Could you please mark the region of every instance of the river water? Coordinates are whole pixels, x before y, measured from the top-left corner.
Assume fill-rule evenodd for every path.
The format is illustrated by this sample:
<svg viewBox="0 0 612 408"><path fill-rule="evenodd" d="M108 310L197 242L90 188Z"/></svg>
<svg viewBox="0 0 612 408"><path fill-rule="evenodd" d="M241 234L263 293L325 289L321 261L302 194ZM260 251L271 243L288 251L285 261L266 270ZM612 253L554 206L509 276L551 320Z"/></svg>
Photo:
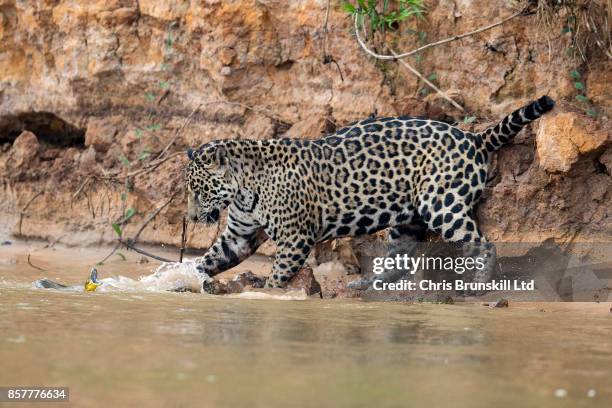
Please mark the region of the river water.
<svg viewBox="0 0 612 408"><path fill-rule="evenodd" d="M42 276L65 283L82 285L90 267L104 252L80 249L42 249L42 244L0 246L0 386L69 386L71 402L49 406L100 407L448 407L612 407L612 315L609 303L511 303L509 308L493 309L474 303L450 305L367 302L356 300L249 300L189 293L174 293L142 287L94 293L37 289L31 283ZM150 274L157 264L139 264L135 255L127 254L127 262L116 256L99 268L101 278L120 275L132 278ZM253 260L247 268L260 273L268 267L267 260ZM47 270L38 271L26 263L29 252L32 264Z"/></svg>

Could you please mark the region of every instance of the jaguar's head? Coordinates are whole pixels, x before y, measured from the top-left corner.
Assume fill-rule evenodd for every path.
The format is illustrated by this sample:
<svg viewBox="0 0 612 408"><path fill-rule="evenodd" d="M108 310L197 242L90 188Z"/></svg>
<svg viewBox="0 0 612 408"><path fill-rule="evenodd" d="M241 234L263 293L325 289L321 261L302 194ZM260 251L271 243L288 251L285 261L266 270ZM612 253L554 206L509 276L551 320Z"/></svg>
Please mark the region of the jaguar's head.
<svg viewBox="0 0 612 408"><path fill-rule="evenodd" d="M186 171L186 184L188 195L188 216L191 221L212 224L219 220L220 212L232 202L238 190L238 183L232 175L232 170L229 164L225 147L218 143L214 142L205 145L196 151L191 149L188 150L189 161Z"/></svg>

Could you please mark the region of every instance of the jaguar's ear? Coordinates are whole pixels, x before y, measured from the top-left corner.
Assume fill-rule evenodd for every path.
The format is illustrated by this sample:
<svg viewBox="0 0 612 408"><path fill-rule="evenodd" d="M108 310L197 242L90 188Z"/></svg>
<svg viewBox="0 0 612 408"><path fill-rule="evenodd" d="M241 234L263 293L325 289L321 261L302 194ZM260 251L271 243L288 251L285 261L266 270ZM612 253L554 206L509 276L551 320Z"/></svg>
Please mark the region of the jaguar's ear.
<svg viewBox="0 0 612 408"><path fill-rule="evenodd" d="M224 146L219 145L214 152L214 160L216 164L220 166L224 166L226 165L228 160L226 150Z"/></svg>
<svg viewBox="0 0 612 408"><path fill-rule="evenodd" d="M205 161L211 165L217 167L224 167L228 162L226 150L224 146L220 145L215 145L208 149L205 153L205 157L206 157Z"/></svg>
<svg viewBox="0 0 612 408"><path fill-rule="evenodd" d="M195 157L194 150L190 148L188 148L187 151L187 155L189 159L190 160L194 160Z"/></svg>
<svg viewBox="0 0 612 408"><path fill-rule="evenodd" d="M202 147L198 150L193 152L190 158L191 158L201 164L202 166L210 168L225 167L229 163L227 151L224 145L218 144L207 144Z"/></svg>

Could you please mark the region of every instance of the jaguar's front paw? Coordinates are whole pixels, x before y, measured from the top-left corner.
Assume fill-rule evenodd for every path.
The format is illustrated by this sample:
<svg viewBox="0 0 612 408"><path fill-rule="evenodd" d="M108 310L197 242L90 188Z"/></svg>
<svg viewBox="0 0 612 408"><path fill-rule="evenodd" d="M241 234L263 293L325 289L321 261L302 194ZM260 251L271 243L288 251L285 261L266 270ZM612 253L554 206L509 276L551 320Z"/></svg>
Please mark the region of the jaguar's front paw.
<svg viewBox="0 0 612 408"><path fill-rule="evenodd" d="M202 285L202 293L205 293L215 295L220 295L229 293L227 285L217 280L212 279L208 280L205 280Z"/></svg>

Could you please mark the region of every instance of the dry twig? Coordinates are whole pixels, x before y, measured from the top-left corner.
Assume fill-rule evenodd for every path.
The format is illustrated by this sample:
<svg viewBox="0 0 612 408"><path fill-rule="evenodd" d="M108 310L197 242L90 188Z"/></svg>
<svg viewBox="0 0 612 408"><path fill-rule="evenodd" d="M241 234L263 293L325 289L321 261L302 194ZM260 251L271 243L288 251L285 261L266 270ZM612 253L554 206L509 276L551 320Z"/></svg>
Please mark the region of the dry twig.
<svg viewBox="0 0 612 408"><path fill-rule="evenodd" d="M36 198L43 194L43 191L39 191L27 202L21 210L20 213L18 232L19 236L23 235L22 234L22 226L23 216L25 215L26 211L32 203Z"/></svg>
<svg viewBox="0 0 612 408"><path fill-rule="evenodd" d="M79 187L72 197L72 201L78 197L78 196L81 192L87 185L91 180L93 178L89 177L86 177L82 184Z"/></svg>
<svg viewBox="0 0 612 408"><path fill-rule="evenodd" d="M455 107L461 111L465 113L466 111L463 107L435 85L425 77L411 65L404 60L400 60L397 61L401 64L413 74L423 81L426 84L434 90ZM395 51L391 49L388 50L394 55L398 55Z"/></svg>
<svg viewBox="0 0 612 408"><path fill-rule="evenodd" d="M121 245L123 244L126 248L131 249L146 256L165 262L173 262L160 257L149 253L134 246L139 237L142 232L145 228L167 205L176 197L177 193L174 193L169 200L168 200L158 208L154 212L148 216L134 236L126 241L121 238L118 238L118 242L108 255L105 258L98 262L98 264L102 264L113 255L114 255Z"/></svg>
<svg viewBox="0 0 612 408"><path fill-rule="evenodd" d="M150 214L140 227L136 234L132 238L127 241L134 245L138 239L140 235L146 227L164 208L169 205L172 200L176 197L177 193L175 192L166 202L159 207L152 213Z"/></svg>
<svg viewBox="0 0 612 408"><path fill-rule="evenodd" d="M198 104L192 111L185 120L180 128L176 131L174 136L173 137L156 158L157 159L158 159L162 158L170 147L171 147L178 137L189 123L199 108L200 108L201 104Z"/></svg>
<svg viewBox="0 0 612 408"><path fill-rule="evenodd" d="M46 269L41 268L32 264L30 259L31 255L31 254L28 253L27 260L28 265L35 269L42 271L46 271Z"/></svg>
<svg viewBox="0 0 612 408"><path fill-rule="evenodd" d="M405 52L400 54L388 55L379 54L369 49L360 35L359 31L357 14L355 14L354 25L356 37L362 49L375 58L382 60L398 60L418 53L430 48L451 42L486 31L501 25L521 15L525 15L526 8L499 21L481 28L469 32L454 36L432 43L420 47L411 51Z"/></svg>
<svg viewBox="0 0 612 408"><path fill-rule="evenodd" d="M181 243L179 259L179 262L182 263L184 254L187 237L186 234L187 224L185 216L183 216L182 221L182 228Z"/></svg>
<svg viewBox="0 0 612 408"><path fill-rule="evenodd" d="M133 250L138 253L154 259L158 260L162 262L175 262L173 261L165 258L152 254L134 246L134 245L127 241L125 241L120 238L118 240L118 245L122 244L127 248Z"/></svg>

